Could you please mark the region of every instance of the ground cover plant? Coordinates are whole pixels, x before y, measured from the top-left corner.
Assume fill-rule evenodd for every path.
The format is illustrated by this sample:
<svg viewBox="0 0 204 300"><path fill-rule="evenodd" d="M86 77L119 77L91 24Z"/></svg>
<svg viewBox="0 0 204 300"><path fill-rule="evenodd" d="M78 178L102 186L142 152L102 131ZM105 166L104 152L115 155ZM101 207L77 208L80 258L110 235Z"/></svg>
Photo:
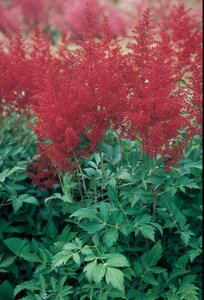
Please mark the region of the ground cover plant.
<svg viewBox="0 0 204 300"><path fill-rule="evenodd" d="M165 20L149 9L145 10L125 43L115 35L107 17L100 26L90 5L86 6L83 29L75 46L64 33L59 37L43 33L37 28L25 38L19 32L1 40L0 49L0 211L0 299L20 299L24 300L43 299L90 299L94 300L119 299L161 299L174 300L181 299L192 300L201 299L201 273L202 235L201 231L202 195L201 111L202 93L202 35L200 23L182 3L169 8Z"/></svg>

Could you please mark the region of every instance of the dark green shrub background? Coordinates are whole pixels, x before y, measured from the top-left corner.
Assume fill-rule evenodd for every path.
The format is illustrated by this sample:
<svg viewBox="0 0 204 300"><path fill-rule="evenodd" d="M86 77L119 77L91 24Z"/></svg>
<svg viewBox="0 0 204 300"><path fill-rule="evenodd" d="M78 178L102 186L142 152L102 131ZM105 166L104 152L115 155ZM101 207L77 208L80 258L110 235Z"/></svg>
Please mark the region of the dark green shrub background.
<svg viewBox="0 0 204 300"><path fill-rule="evenodd" d="M109 131L97 152L79 162L81 169L71 174L59 174L64 185L54 185L49 192L36 188L26 174L27 165L36 155L36 137L26 125L26 117L20 117L14 114L1 120L0 134L2 137L0 150L0 299L22 299L26 300L41 299L61 300L72 299L91 299L95 300L116 299L139 299L149 300L160 299L175 300L179 299L192 300L201 299L201 245L202 182L201 142L197 135L185 153L185 157L179 161L179 166L168 173L164 171L162 160L154 161L141 151L139 144L125 139L120 142L114 132Z"/></svg>

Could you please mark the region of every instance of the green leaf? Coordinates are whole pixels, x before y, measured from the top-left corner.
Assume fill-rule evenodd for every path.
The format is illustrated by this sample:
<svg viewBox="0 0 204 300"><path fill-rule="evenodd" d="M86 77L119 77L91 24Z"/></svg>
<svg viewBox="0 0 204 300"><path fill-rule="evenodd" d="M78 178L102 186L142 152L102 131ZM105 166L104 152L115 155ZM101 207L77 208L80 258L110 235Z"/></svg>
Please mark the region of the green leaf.
<svg viewBox="0 0 204 300"><path fill-rule="evenodd" d="M81 261L80 257L78 253L76 253L73 255L73 259L75 263L79 266L81 265Z"/></svg>
<svg viewBox="0 0 204 300"><path fill-rule="evenodd" d="M69 259L73 258L74 253L71 251L66 250L66 251L64 250L58 253L53 257L52 264L52 268L54 269L61 266L62 265L66 264L66 263Z"/></svg>
<svg viewBox="0 0 204 300"><path fill-rule="evenodd" d="M52 196L48 197L44 200L45 202L46 203L51 200L55 199L59 199L63 200L63 196L59 193L54 193Z"/></svg>
<svg viewBox="0 0 204 300"><path fill-rule="evenodd" d="M42 262L41 258L35 253L32 253L29 248L25 247L25 249L22 249L21 253L19 254L20 256L21 257L29 262Z"/></svg>
<svg viewBox="0 0 204 300"><path fill-rule="evenodd" d="M112 162L114 166L115 165L121 160L121 149L120 145L116 145L113 149L113 158Z"/></svg>
<svg viewBox="0 0 204 300"><path fill-rule="evenodd" d="M195 258L201 255L202 255L202 250L200 249L194 249L196 250L192 249L194 250L190 250L188 253L190 260L192 263L195 259Z"/></svg>
<svg viewBox="0 0 204 300"><path fill-rule="evenodd" d="M146 178L145 177L145 182L148 183L157 185L161 185L162 180L163 179L157 176L152 175L150 176Z"/></svg>
<svg viewBox="0 0 204 300"><path fill-rule="evenodd" d="M129 193L129 201L130 201L132 208L140 199L139 195L135 193Z"/></svg>
<svg viewBox="0 0 204 300"><path fill-rule="evenodd" d="M147 254L146 256L144 253L145 260L146 258L146 264L147 262L148 266L153 266L157 264L157 263L160 259L162 255L162 248L161 243L162 242L158 241Z"/></svg>
<svg viewBox="0 0 204 300"><path fill-rule="evenodd" d="M81 208L78 210L69 217L78 217L79 219L80 220L84 218L87 218L91 220L98 219L99 219L97 215L97 213L95 209L89 208Z"/></svg>
<svg viewBox="0 0 204 300"><path fill-rule="evenodd" d="M104 241L105 245L109 248L110 246L111 248L113 244L117 241L118 237L118 232L117 228L112 228L106 232L104 236Z"/></svg>
<svg viewBox="0 0 204 300"><path fill-rule="evenodd" d="M155 239L155 228L153 226L146 224L142 225L141 224L140 231L141 233L144 237L149 239L153 241L154 243Z"/></svg>
<svg viewBox="0 0 204 300"><path fill-rule="evenodd" d="M12 199L12 203L13 209L15 213L23 206L23 201L21 199L17 198L12 198L11 201Z"/></svg>
<svg viewBox="0 0 204 300"><path fill-rule="evenodd" d="M188 245L192 235L193 235L195 234L191 231L189 229L188 231L182 232L180 232L180 236L182 241L184 242L185 246L187 246Z"/></svg>
<svg viewBox="0 0 204 300"><path fill-rule="evenodd" d="M202 161L200 161L194 162L190 161L184 164L184 168L189 169L193 168L198 169L202 171Z"/></svg>
<svg viewBox="0 0 204 300"><path fill-rule="evenodd" d="M128 171L124 170L120 170L116 176L116 178L130 182L132 181L132 177L130 173Z"/></svg>
<svg viewBox="0 0 204 300"><path fill-rule="evenodd" d="M83 272L87 273L86 274L86 278L90 281L93 280L93 276L95 268L96 268L97 264L96 260L94 260L94 261L86 265L84 269L83 268Z"/></svg>
<svg viewBox="0 0 204 300"><path fill-rule="evenodd" d="M4 299L8 300L12 300L13 298L13 288L11 284L7 281L2 281L4 282L0 284L0 299L4 300Z"/></svg>
<svg viewBox="0 0 204 300"><path fill-rule="evenodd" d="M107 265L111 267L129 267L129 263L127 259L124 255L117 253L113 253L114 257L109 258L106 262Z"/></svg>
<svg viewBox="0 0 204 300"><path fill-rule="evenodd" d="M14 297L22 291L26 289L27 290L31 291L40 290L39 284L33 281L26 281L22 283L18 285L17 285L14 291Z"/></svg>
<svg viewBox="0 0 204 300"><path fill-rule="evenodd" d="M153 275L152 274L150 270L149 272L147 272L141 276L143 280L144 281L148 284L150 284L154 286L158 286L159 285L157 281L157 279L156 281Z"/></svg>
<svg viewBox="0 0 204 300"><path fill-rule="evenodd" d="M1 182L3 183L7 177L8 177L14 173L15 172L19 170L24 170L23 168L16 166L16 167L11 168L13 169L7 169L0 173L0 182Z"/></svg>
<svg viewBox="0 0 204 300"><path fill-rule="evenodd" d="M74 243L67 243L63 246L63 250L77 250L78 248L78 246Z"/></svg>
<svg viewBox="0 0 204 300"><path fill-rule="evenodd" d="M106 277L106 281L109 285L110 284L116 288L122 291L124 290L124 276L123 272L116 268L108 267L107 268Z"/></svg>
<svg viewBox="0 0 204 300"><path fill-rule="evenodd" d="M100 283L105 275L106 271L106 266L104 264L100 263L99 265L95 267L93 276L94 280L97 284Z"/></svg>
<svg viewBox="0 0 204 300"><path fill-rule="evenodd" d="M18 198L19 200L25 203L32 204L38 206L39 206L39 202L37 198L28 194L21 194Z"/></svg>
<svg viewBox="0 0 204 300"><path fill-rule="evenodd" d="M119 204L118 193L117 187L109 186L108 185L108 189L107 189L109 200L113 202L114 203Z"/></svg>
<svg viewBox="0 0 204 300"><path fill-rule="evenodd" d="M27 240L25 240L18 238L10 238L5 240L4 241L4 242L6 245L10 250L10 251L14 253L15 255L20 256L21 252L26 248L23 247L28 246L28 244Z"/></svg>
<svg viewBox="0 0 204 300"><path fill-rule="evenodd" d="M177 292L177 296L178 294L181 298L179 299L192 300L198 300L198 289L199 291L198 287L197 287L193 284L183 284L185 285L181 286Z"/></svg>
<svg viewBox="0 0 204 300"><path fill-rule="evenodd" d="M90 222L90 223L82 225L80 226L84 229L90 234L94 234L98 232L104 228L105 226L105 224L99 224L94 222Z"/></svg>
<svg viewBox="0 0 204 300"><path fill-rule="evenodd" d="M175 266L178 268L183 269L185 269L188 262L189 257L188 254L186 254L181 256L180 256L178 260L175 262Z"/></svg>
<svg viewBox="0 0 204 300"><path fill-rule="evenodd" d="M9 257L3 260L0 264L0 268L7 268L8 267L15 261L16 257L12 256Z"/></svg>

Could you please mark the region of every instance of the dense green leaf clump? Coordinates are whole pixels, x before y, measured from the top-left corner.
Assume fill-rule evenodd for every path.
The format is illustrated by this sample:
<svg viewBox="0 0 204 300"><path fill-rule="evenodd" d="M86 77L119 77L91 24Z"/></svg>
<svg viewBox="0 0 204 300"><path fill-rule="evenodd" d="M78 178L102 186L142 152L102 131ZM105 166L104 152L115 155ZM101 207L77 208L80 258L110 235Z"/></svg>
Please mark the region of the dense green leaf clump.
<svg viewBox="0 0 204 300"><path fill-rule="evenodd" d="M200 139L196 136L185 152L185 158L181 159L177 168L172 168L170 172L165 172L161 157L153 160L141 150L139 143L125 139L120 143L116 134L111 131L107 132L105 139L99 146L99 151L78 162L80 166L72 175L60 173L61 183L52 187L49 192L35 187L26 172L27 165L35 156L36 140L31 131L26 127L24 122L18 123L18 116L12 115L5 119L1 130L2 138L0 152L0 299L40 300L44 299L57 300L78 299L82 300L129 299L153 300L160 299L175 300L179 299L192 300L201 299L201 256L202 252L201 229L201 205L202 191L201 178L202 172Z"/></svg>

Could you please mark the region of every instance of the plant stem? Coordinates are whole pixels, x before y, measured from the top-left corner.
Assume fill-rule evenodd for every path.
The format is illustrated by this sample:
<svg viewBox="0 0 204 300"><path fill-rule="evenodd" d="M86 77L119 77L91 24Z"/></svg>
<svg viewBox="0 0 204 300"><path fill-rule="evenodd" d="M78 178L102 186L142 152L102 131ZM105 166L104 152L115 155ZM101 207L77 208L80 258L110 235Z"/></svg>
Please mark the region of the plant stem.
<svg viewBox="0 0 204 300"><path fill-rule="evenodd" d="M102 152L100 151L99 153L101 161L101 165L103 174L106 181L107 183L108 181L107 174L106 173L103 159Z"/></svg>
<svg viewBox="0 0 204 300"><path fill-rule="evenodd" d="M155 220L156 213L157 199L157 194L155 190L155 185L153 185L152 188L153 188L154 198L153 207L153 211L152 216L154 222Z"/></svg>
<svg viewBox="0 0 204 300"><path fill-rule="evenodd" d="M116 129L116 133L120 147L120 161L121 161L123 156L122 145L121 140L117 131Z"/></svg>
<svg viewBox="0 0 204 300"><path fill-rule="evenodd" d="M77 167L77 179L79 187L79 191L81 198L82 207L84 207L84 200L83 195L81 190L81 186L79 172Z"/></svg>
<svg viewBox="0 0 204 300"><path fill-rule="evenodd" d="M84 189L85 192L88 199L88 193L85 182L82 170L78 160L75 153L73 151L74 158L76 162L78 167L79 175L81 175L82 182Z"/></svg>

